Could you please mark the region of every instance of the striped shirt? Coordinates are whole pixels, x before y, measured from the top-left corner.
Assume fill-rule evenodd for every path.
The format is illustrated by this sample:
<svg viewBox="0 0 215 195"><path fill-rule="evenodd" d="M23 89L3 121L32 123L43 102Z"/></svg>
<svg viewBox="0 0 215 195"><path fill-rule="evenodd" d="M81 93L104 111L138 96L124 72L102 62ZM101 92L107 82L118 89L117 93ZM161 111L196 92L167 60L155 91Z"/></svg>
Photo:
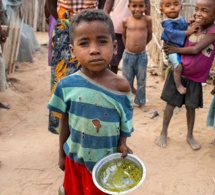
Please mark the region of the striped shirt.
<svg viewBox="0 0 215 195"><path fill-rule="evenodd" d="M133 131L133 109L131 93L124 93L110 90L100 85L89 78L80 71L75 73L60 80L57 85L56 89L48 105L48 109L60 113L69 113L69 121L70 135L64 145L64 150L67 156L77 163L83 164L91 171L97 161L108 154L116 152L120 135L127 137L129 137Z"/></svg>
<svg viewBox="0 0 215 195"><path fill-rule="evenodd" d="M79 12L83 10L90 9L94 9L98 8L98 0L58 0L57 4L58 8L58 12L61 9L65 10L66 12L66 10L70 12L70 16L71 16L78 13Z"/></svg>

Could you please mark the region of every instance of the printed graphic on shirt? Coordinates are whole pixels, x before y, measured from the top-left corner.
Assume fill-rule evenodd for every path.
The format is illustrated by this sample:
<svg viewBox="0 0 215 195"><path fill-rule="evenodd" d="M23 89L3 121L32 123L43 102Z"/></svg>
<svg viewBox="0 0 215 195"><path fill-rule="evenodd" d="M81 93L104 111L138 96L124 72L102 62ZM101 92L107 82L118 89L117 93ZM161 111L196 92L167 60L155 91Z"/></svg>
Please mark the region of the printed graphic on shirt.
<svg viewBox="0 0 215 195"><path fill-rule="evenodd" d="M201 42L199 41L207 34L202 34L198 36L197 36L194 34L192 34L189 38L190 42L195 43ZM214 48L213 44L210 44L208 47L203 50L202 49L202 54L206 56L206 57L210 57L211 54Z"/></svg>

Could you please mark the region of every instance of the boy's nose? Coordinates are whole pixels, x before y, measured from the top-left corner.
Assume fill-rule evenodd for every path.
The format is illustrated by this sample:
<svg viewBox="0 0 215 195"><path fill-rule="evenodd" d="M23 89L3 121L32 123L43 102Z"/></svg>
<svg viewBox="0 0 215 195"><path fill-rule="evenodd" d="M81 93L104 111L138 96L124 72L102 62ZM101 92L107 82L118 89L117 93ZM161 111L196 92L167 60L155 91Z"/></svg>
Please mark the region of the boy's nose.
<svg viewBox="0 0 215 195"><path fill-rule="evenodd" d="M94 43L93 42L90 46L90 54L99 54L100 53L98 44Z"/></svg>

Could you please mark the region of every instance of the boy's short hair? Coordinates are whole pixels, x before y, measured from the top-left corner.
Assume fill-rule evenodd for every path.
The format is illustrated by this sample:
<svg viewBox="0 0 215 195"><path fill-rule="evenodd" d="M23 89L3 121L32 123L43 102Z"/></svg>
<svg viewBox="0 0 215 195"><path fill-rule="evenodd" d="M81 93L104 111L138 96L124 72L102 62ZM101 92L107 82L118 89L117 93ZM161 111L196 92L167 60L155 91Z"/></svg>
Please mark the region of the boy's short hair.
<svg viewBox="0 0 215 195"><path fill-rule="evenodd" d="M115 36L114 27L113 23L110 17L103 11L99 9L94 9L96 10L85 10L80 12L76 15L71 18L70 25L69 34L70 32L70 40L72 44L74 40L74 38L75 28L82 22L88 22L99 21L104 23L104 25L107 25L113 41L115 40Z"/></svg>
<svg viewBox="0 0 215 195"><path fill-rule="evenodd" d="M146 0L144 0L143 1L146 5ZM130 4L132 0L129 0L129 4Z"/></svg>

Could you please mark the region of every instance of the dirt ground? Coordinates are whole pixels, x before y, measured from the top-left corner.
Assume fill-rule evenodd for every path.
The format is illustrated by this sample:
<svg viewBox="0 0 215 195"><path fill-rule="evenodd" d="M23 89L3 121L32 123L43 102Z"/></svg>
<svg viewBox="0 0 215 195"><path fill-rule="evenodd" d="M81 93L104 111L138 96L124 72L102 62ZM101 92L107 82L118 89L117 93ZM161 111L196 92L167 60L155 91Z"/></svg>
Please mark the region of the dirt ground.
<svg viewBox="0 0 215 195"><path fill-rule="evenodd" d="M0 92L0 102L9 103L11 108L9 109L0 109L0 195L57 195L57 191L63 180L63 172L59 169L57 164L58 158L58 136L52 134L47 130L48 122L48 111L46 107L50 97L50 68L47 64L47 46L44 46L48 41L47 33L36 33L38 40L41 45L41 51L34 53L34 63L20 63L19 67L15 73L8 75L10 83L10 88L3 92ZM147 169L146 178L142 185L129 195L173 195L177 194L182 195L186 194L191 195L215 194L215 146L210 143L215 136L215 132L210 128L206 127L206 117L212 97L211 93L212 85L208 83L204 88L204 108L197 110L196 115L196 121L194 129L194 134L197 140L202 144L202 148L194 152L186 142L186 115L185 108L176 109L169 128L169 133L168 146L164 149L156 146L155 142L161 131L163 111L166 104L160 98L161 91L164 83L161 77L151 74L156 68L153 64L149 63L147 79L147 105L151 111L144 113L137 107L134 108L134 121L135 131L128 140L128 144L133 150L135 155L142 159ZM150 119L156 110L159 114L156 118Z"/></svg>

